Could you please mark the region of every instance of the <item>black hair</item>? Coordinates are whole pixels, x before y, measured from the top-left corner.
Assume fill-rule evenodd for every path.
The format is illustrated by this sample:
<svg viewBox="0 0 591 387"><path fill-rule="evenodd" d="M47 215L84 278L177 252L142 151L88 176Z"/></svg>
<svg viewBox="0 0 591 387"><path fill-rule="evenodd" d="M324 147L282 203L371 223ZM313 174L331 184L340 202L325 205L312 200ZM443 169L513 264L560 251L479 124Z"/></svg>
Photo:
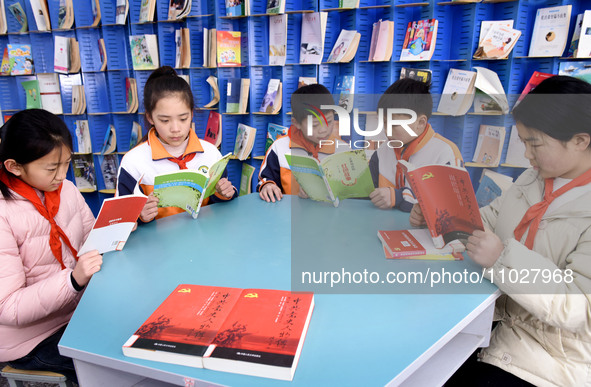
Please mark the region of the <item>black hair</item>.
<svg viewBox="0 0 591 387"><path fill-rule="evenodd" d="M179 93L192 112L195 106L193 94L190 86L183 78L179 77L175 70L169 66L162 66L152 72L145 84L144 91L144 106L146 114L151 114L159 100L164 97Z"/></svg>
<svg viewBox="0 0 591 387"><path fill-rule="evenodd" d="M409 78L404 78L398 80L388 87L378 102L378 108L382 109L393 108L404 108L412 110L419 116L424 114L428 119L431 117L433 108L433 100L430 91L430 84Z"/></svg>
<svg viewBox="0 0 591 387"><path fill-rule="evenodd" d="M333 96L325 86L321 84L309 84L311 85L306 85L299 88L291 95L291 104L292 114L296 121L301 123L306 119L309 114L309 110L316 106L319 110L321 105L333 105L335 104ZM331 112L334 110L330 109L322 112Z"/></svg>
<svg viewBox="0 0 591 387"><path fill-rule="evenodd" d="M57 116L45 110L39 109L27 109L19 112L13 115L0 129L0 162L3 169L5 160L14 159L19 165L25 165L45 156L50 153L56 148L64 145L72 151L72 136L65 123ZM8 199L12 198L12 194L4 183L0 182L0 191L4 197ZM14 176L7 170L4 171L10 176Z"/></svg>
<svg viewBox="0 0 591 387"><path fill-rule="evenodd" d="M513 109L512 113L516 122L520 122L525 126L542 132L553 138L566 143L575 135L581 133L591 134L591 84L580 79L568 76L554 76L544 80L525 96Z"/></svg>

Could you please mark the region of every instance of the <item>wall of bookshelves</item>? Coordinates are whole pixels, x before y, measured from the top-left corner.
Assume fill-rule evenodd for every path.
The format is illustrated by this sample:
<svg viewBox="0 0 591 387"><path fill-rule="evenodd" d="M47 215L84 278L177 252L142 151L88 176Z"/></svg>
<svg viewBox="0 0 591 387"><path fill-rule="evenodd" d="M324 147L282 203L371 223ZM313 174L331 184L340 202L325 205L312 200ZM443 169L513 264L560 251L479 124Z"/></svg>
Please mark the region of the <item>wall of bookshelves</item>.
<svg viewBox="0 0 591 387"><path fill-rule="evenodd" d="M436 108L450 68L470 70L474 66L487 67L498 74L512 106L534 71L557 74L560 63L569 59L561 57L527 57L536 11L543 7L572 4L569 43L577 14L591 8L591 0L577 1L526 1L485 0L479 3L430 1L424 2L373 0L360 0L359 9L338 9L338 0L286 0L285 12L288 16L286 66L269 66L269 17L266 13L266 1L251 1L250 16L226 17L225 0L193 0L190 16L178 21L167 21L168 1L157 0L155 22L139 23L141 0L130 0L126 25L115 25L116 0L100 0L101 23L93 28L92 0L74 0L74 26L68 30L57 30L59 0L48 0L52 25L52 32L38 32L28 0L6 2L7 35L0 35L0 48L10 44L31 44L35 73L53 72L54 39L57 35L77 38L80 47L81 73L59 76L64 113L62 117L73 134L75 120L88 119L92 140L93 152L99 152L109 124L114 126L117 134L117 150L121 157L129 148L131 129L134 121L144 124L143 86L152 70L133 70L129 41L129 35L157 34L160 65L175 65L174 34L178 28L189 28L191 40L191 68L176 70L181 74L188 75L196 101L194 121L197 134L203 137L210 109L202 108L211 98L211 87L205 82L209 75L217 76L221 100L213 109L222 114L222 155L233 151L238 122L257 128L255 144L250 158L243 161L258 168L251 184L256 184L256 176L264 155L267 125L271 122L288 127L291 119L290 96L297 87L299 77L315 77L330 90L334 90L337 76L355 75L355 94L379 95L399 77L401 67L429 69L432 73L432 91ZM470 162L476 146L479 126L483 124L503 126L507 129L501 164L505 158L511 127L514 123L510 115L481 115L470 113L456 117L434 114L431 120L434 129L457 144L465 160ZM471 57L477 48L481 21L514 19L514 27L523 33L507 60L476 60ZM203 68L203 28L241 32L242 67ZM398 61L408 22L433 18L439 21L435 51L431 61L415 62ZM304 12L328 11L323 61L320 65L299 65L301 25ZM380 19L395 21L392 60L384 62L368 62L372 25ZM9 115L26 107L25 91L20 83L35 76L0 76L0 106L4 115ZM251 78L248 114L229 114L225 112L227 81L232 78ZM342 28L361 32L361 40L354 60L349 63L325 63ZM270 79L280 79L283 87L281 112L274 115L257 113ZM135 78L138 86L139 110L134 114L126 114L125 80L128 76ZM103 199L113 194L106 191L98 167L96 167L98 191L83 193L93 211L97 212ZM71 115L72 85L84 85L87 105L86 114ZM26 12L29 25L28 32L20 33L20 25L7 7L18 1ZM242 161L231 160L228 166L229 178L236 187L240 186ZM97 41L104 38L107 55L107 70L100 72L101 62ZM515 177L523 170L502 164L494 170ZM474 185L479 179L483 168L468 166ZM355 107L364 110L363 99L358 100Z"/></svg>

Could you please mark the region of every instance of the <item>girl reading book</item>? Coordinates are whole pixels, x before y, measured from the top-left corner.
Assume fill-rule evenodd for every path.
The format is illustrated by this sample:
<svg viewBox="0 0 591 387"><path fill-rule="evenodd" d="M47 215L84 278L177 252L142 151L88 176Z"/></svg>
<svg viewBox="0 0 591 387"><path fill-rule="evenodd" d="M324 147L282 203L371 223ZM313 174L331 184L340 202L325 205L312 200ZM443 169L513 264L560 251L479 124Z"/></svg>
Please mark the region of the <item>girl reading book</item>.
<svg viewBox="0 0 591 387"><path fill-rule="evenodd" d="M200 140L191 127L194 105L193 95L189 84L177 74L175 70L168 66L163 66L153 72L147 80L144 90L144 106L148 123L152 126L140 145L129 151L122 159L118 175L117 190L118 195L132 194L138 181L142 190L149 198L140 215L140 221L145 222L186 211L177 207L158 207L158 198L153 195L155 176L184 169L197 169L206 174L213 164L223 157L216 147L208 142ZM215 195L205 200L204 204L229 200L237 196L237 191L227 178L227 171L224 170L222 177L217 183Z"/></svg>
<svg viewBox="0 0 591 387"><path fill-rule="evenodd" d="M56 116L44 110L32 109L18 112L0 128L0 338L0 361L19 369L47 370L61 373L76 382L76 376L72 360L59 354L57 345L82 294L81 290L102 266L102 256L95 250L79 256L77 252L93 226L94 217L78 190L66 177L72 154L72 138L66 125Z"/></svg>

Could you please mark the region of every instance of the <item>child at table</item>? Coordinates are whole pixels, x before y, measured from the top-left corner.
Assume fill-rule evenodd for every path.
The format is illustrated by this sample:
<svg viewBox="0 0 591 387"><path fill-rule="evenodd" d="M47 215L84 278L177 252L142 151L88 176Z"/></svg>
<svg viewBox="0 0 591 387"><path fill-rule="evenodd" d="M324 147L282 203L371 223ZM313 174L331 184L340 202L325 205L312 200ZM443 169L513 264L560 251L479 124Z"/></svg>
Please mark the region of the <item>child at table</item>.
<svg viewBox="0 0 591 387"><path fill-rule="evenodd" d="M144 90L144 103L146 119L152 127L144 138L142 143L125 154L120 165L117 184L117 195L127 195L132 193L141 177L140 187L149 198L140 215L140 221L146 222L183 212L184 209L173 207L158 207L158 198L152 194L155 176L184 169L197 169L205 172L216 162L223 157L215 146L205 141L200 141L191 127L194 105L193 95L190 87L186 81L177 75L176 71L167 65L155 70L147 80ZM237 196L237 191L227 178L226 169L217 184L215 194L205 199L203 205L230 200Z"/></svg>
<svg viewBox="0 0 591 387"><path fill-rule="evenodd" d="M433 103L429 85L423 82L408 78L404 78L397 81L390 86L381 97L378 103L378 108L383 110L384 130L387 130L387 108L409 109L415 112L417 117L413 123L408 125L417 136L412 135L400 125L393 126L391 135L387 139L401 142L402 147L392 148L383 144L375 151L370 160L370 169L376 189L369 195L373 204L379 208L384 209L396 208L409 213L416 201L403 174L402 169L398 167L398 160L405 160L418 167L431 164L442 164L458 166L463 166L462 157L456 145L452 142L434 131L428 121L432 114ZM402 114L393 114L392 118L396 120L410 119L410 115Z"/></svg>
<svg viewBox="0 0 591 387"><path fill-rule="evenodd" d="M300 194L299 186L293 177L285 155L292 154L312 156L321 162L324 157L335 153L338 139L338 127L335 123L333 110L319 110L321 105L334 105L334 99L326 87L320 84L310 84L299 88L291 96L292 117L288 135L277 139L269 148L260 169L258 188L260 198L268 202L273 202L281 200L283 195ZM308 134L308 116L312 116L312 135Z"/></svg>
<svg viewBox="0 0 591 387"><path fill-rule="evenodd" d="M490 345L465 363L446 385L453 386L515 385L580 386L589 384L589 360L591 356L591 193L591 91L591 85L579 79L563 76L554 76L543 81L514 108L513 113L520 139L525 143L525 156L534 167L524 171L508 191L480 210L486 231L475 231L466 244L467 254L485 269L485 273L504 294L496 303L495 319L499 321L492 333ZM411 225L422 223L422 214L416 209L411 217Z"/></svg>
<svg viewBox="0 0 591 387"><path fill-rule="evenodd" d="M75 185L65 179L72 153L72 137L66 125L56 116L44 110L32 109L18 112L0 128L0 336L0 361L19 369L47 370L61 373L76 382L76 376L72 360L59 354L57 345L81 296L81 291L102 265L102 257L96 250L79 256L77 252L93 226L94 217Z"/></svg>

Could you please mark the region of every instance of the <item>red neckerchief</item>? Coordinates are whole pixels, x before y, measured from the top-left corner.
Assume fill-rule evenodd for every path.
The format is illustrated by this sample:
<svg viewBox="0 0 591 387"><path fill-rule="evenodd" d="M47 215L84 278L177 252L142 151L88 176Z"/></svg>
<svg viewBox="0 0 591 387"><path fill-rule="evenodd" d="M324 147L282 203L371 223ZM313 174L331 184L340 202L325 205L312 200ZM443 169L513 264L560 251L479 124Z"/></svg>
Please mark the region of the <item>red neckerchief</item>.
<svg viewBox="0 0 591 387"><path fill-rule="evenodd" d="M0 173L0 180L10 189L14 192L20 195L32 203L41 215L50 222L51 227L49 241L50 248L54 256L61 266L62 270L66 268L63 262L62 253L62 241L68 246L74 257L77 261L77 251L71 244L67 236L54 219L59 210L60 202L60 195L63 183L54 191L48 192L44 192L45 198L45 206L37 194L34 188L20 179L7 174L5 170L1 168Z"/></svg>
<svg viewBox="0 0 591 387"><path fill-rule="evenodd" d="M179 157L174 157L167 152L160 142L159 146L161 147L161 152L165 152L169 156L165 158L174 163L178 165L181 170L188 169L186 164L191 161L195 157L198 150L190 153L186 153ZM155 129L153 128L149 131L148 142L152 148L152 144L155 144L155 141L159 141L157 138ZM203 151L200 145L199 146L199 150ZM191 132L188 136L191 137ZM189 146L187 144L187 149ZM188 140L191 141L191 138Z"/></svg>
<svg viewBox="0 0 591 387"><path fill-rule="evenodd" d="M403 160L408 161L411 156L424 146L435 134L430 124L427 124L427 126L421 135L420 135L406 146L401 148L394 148L395 155L397 161L402 159ZM404 179L404 174L402 168L397 166L396 171L396 181L395 188L400 189L405 186Z"/></svg>
<svg viewBox="0 0 591 387"><path fill-rule="evenodd" d="M551 202L559 196L573 188L585 185L591 182L591 169L590 169L552 193L554 180L553 178L545 179L544 194L543 200L530 207L526 212L514 231L514 236L519 242L529 226L529 232L525 242L525 246L531 249L542 218Z"/></svg>
<svg viewBox="0 0 591 387"><path fill-rule="evenodd" d="M291 141L295 142L296 144L304 149L309 153L313 155L314 158L318 159L318 155L320 148L319 144L312 143L307 139L304 136L301 130L295 126L291 126L288 131L288 135Z"/></svg>

